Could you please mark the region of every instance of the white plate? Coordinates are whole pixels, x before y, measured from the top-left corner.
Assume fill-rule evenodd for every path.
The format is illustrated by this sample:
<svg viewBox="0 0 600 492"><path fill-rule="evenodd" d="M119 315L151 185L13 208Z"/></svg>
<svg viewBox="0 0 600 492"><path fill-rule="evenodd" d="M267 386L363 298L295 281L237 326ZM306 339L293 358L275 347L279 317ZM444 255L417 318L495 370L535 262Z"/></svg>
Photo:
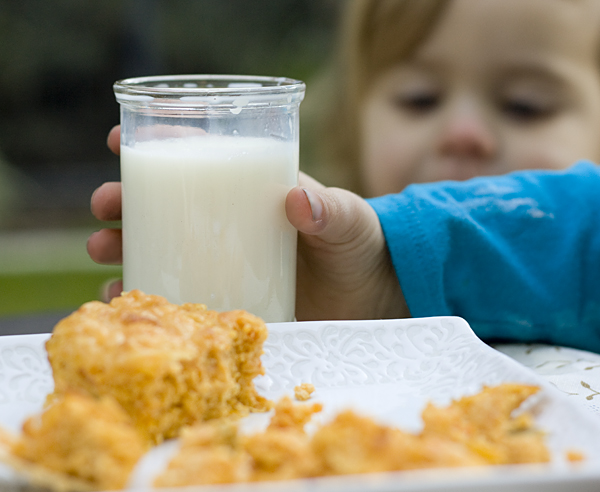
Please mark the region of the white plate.
<svg viewBox="0 0 600 492"><path fill-rule="evenodd" d="M381 422L415 432L421 426L420 413L428 400L444 406L452 399L477 392L485 385L512 382L536 384L543 388L530 405L540 427L548 431L548 442L553 454L553 463L542 466L487 467L478 469L388 473L268 483L195 488L199 490L240 491L277 490L288 492L308 490L384 492L484 490L489 491L553 491L568 488L570 492L600 490L600 420L530 370L480 341L464 320L453 316L403 320L309 322L271 324L263 358L266 374L255 381L259 392L274 400L285 394L293 395L293 387L301 383L312 383L317 388L311 401L323 402L325 408L319 419L326 420L343 408L352 408ZM26 416L40 411L45 395L52 390L52 379L44 348L47 335L0 336L0 424L16 432ZM133 486L142 487L148 478L146 469L158 470L165 458L158 453L152 453L142 461L135 474ZM565 462L564 453L570 449L581 450L589 459L576 466ZM268 415L253 415L244 422L246 429L262 427L268 419Z"/></svg>

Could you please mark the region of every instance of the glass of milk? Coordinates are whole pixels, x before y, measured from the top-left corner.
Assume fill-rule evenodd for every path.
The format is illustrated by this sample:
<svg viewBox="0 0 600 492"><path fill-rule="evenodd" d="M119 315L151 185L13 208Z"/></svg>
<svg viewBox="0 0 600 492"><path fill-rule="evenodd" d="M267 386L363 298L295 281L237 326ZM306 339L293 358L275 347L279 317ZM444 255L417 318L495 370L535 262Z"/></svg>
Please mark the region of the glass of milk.
<svg viewBox="0 0 600 492"><path fill-rule="evenodd" d="M174 303L202 303L215 310L245 309L269 322L294 321L297 231L287 221L284 204L288 191L297 184L299 144L298 116L305 89L304 82L285 78L207 75L179 75L132 78L115 82L114 89L121 111L121 157L124 290L140 289L146 293L162 295Z"/></svg>

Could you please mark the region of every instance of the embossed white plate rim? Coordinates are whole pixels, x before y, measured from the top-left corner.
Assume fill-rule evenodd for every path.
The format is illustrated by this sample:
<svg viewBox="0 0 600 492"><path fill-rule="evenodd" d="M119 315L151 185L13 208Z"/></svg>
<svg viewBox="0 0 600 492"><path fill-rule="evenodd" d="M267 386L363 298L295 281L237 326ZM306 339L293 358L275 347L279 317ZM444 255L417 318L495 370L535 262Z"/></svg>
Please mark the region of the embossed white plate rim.
<svg viewBox="0 0 600 492"><path fill-rule="evenodd" d="M464 470L441 470L389 473L253 484L193 487L185 489L191 490L232 492L237 491L279 490L289 492L309 490L324 491L409 492L475 490L497 491L504 490L543 491L564 490L567 486L571 492L600 489L600 451L594 448L593 453L583 465L574 467L561 465L547 467L529 466L487 467L483 469ZM521 375L523 381L534 382L542 386L547 399L546 403L556 406L583 425L589 425L591 437L600 437L600 424L583 410L573 405L560 393L532 372L477 339L463 319L451 317L402 320L305 322L269 324L270 336L265 346L267 350L274 336L286 336L300 331L309 338L316 333L327 334L328 327L354 335L362 330L379 327L387 337L392 329L400 332L416 326L422 330L439 331L440 323L453 323L460 338L474 351L475 361L485 373L485 365L493 363L513 374ZM9 363L6 353L20 346L24 352L39 350L49 335L45 334L0 336L0 391L8 387L7 374L20 376L25 380L25 370ZM36 361L26 356L21 366L27 366L31 376L36 376ZM325 342L315 337L308 345ZM447 358L441 351L438 359L444 363ZM35 394L36 382L32 379L30 388ZM158 490L139 487L134 490ZM0 411L7 406L0 401ZM286 384L291 385L296 381L286 380ZM347 388L331 386L334 390ZM426 368L428 360L422 360ZM20 405L22 411L27 405ZM289 394L289 386L284 392ZM388 386L395 383L385 382ZM381 383L374 382L373 387Z"/></svg>

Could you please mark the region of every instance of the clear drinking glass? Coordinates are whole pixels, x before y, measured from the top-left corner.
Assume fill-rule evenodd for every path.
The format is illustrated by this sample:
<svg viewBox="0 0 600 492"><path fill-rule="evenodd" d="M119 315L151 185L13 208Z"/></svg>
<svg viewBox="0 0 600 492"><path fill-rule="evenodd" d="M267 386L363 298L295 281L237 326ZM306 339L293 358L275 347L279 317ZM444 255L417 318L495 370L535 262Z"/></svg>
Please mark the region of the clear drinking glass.
<svg viewBox="0 0 600 492"><path fill-rule="evenodd" d="M162 295L174 303L195 302L216 310L245 309L271 323L294 320L297 232L287 221L284 205L287 193L298 181L299 134L298 127L299 105L304 96L304 82L285 78L207 75L146 76L122 80L114 83L114 92L121 109L121 157L124 290L140 289L146 293Z"/></svg>

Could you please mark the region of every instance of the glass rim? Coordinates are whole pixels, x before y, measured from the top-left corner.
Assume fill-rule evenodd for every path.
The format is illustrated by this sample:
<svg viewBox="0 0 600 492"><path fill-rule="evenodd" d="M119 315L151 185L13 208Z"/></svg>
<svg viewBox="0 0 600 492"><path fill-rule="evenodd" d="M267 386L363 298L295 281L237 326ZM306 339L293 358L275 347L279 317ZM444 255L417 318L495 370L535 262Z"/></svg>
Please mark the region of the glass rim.
<svg viewBox="0 0 600 492"><path fill-rule="evenodd" d="M241 75L221 75L191 74L189 75L164 75L135 77L118 80L113 85L115 95L136 96L149 96L153 98L162 98L201 97L214 96L273 95L292 94L304 92L305 88L304 82L292 78L263 76ZM180 84L175 87L170 87L163 84L174 83ZM227 86L213 86L220 83L227 83ZM197 86L198 82L207 85Z"/></svg>
<svg viewBox="0 0 600 492"><path fill-rule="evenodd" d="M194 74L190 75L165 75L137 77L120 80L114 83L113 88L116 100L121 105L137 111L151 110L179 111L203 114L213 114L223 111L236 114L243 109L254 110L291 107L300 103L305 96L305 85L302 81L284 77L278 77L243 75L221 75Z"/></svg>

